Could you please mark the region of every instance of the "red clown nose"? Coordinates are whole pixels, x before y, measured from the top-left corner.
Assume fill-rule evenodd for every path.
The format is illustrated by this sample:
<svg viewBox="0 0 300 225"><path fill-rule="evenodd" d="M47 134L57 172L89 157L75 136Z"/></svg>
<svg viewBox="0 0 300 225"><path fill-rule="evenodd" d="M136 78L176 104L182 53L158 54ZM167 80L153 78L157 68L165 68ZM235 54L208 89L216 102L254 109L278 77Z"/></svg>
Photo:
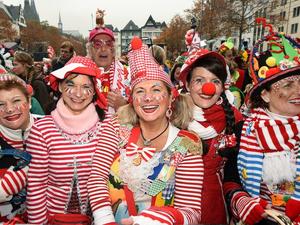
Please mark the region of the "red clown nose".
<svg viewBox="0 0 300 225"><path fill-rule="evenodd" d="M208 82L208 83L203 84L202 89L202 93L206 95L214 95L216 91L216 87L215 86L212 82Z"/></svg>

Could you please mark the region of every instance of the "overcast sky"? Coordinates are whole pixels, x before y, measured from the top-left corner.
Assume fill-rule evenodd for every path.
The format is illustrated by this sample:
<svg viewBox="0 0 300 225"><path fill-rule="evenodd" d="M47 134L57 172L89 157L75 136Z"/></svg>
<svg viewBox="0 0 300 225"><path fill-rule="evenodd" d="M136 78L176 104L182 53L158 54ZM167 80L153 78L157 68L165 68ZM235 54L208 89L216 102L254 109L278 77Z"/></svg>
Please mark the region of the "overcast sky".
<svg viewBox="0 0 300 225"><path fill-rule="evenodd" d="M184 15L184 10L192 7L194 0L105 0L35 0L36 7L38 11L41 20L47 20L49 24L57 27L59 14L60 11L64 30L79 30L79 32L85 36L88 36L88 30L92 28L95 24L95 18L92 19L92 14L95 15L96 8L104 9L106 14L105 19L105 24L111 24L120 30L124 28L129 21L132 20L140 27L144 25L150 14L151 14L154 20L158 22L162 22L164 21L168 24L175 14ZM1 0L7 5L11 4L16 5L22 4L24 7L24 0Z"/></svg>

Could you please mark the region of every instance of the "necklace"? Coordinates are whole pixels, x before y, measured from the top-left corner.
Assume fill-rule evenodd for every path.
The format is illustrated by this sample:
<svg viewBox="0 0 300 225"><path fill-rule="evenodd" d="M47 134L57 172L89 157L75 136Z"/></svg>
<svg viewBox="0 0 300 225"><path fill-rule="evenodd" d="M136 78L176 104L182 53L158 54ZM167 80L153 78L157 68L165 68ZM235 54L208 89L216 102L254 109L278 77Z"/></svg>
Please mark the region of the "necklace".
<svg viewBox="0 0 300 225"><path fill-rule="evenodd" d="M142 129L140 129L141 133L141 138L142 136L144 146L150 146L152 143L151 142L159 137L167 130L169 126L169 122L168 121L167 125L163 131L153 138L151 139L147 139L144 137Z"/></svg>

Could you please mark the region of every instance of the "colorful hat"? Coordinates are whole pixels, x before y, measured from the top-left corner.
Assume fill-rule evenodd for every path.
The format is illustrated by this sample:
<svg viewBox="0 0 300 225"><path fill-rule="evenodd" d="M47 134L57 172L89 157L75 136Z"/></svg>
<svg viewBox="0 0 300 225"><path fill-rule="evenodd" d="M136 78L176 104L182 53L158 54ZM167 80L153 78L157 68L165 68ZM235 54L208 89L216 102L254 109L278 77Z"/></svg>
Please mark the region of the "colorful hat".
<svg viewBox="0 0 300 225"><path fill-rule="evenodd" d="M186 84L186 79L188 74L193 68L196 62L200 61L202 59L209 57L214 57L220 60L224 67L224 77L220 78L223 84L225 83L227 76L226 68L226 64L225 60L223 56L216 52L210 51L206 49L199 49L196 51L191 53L187 59L185 61L181 69L180 76L180 80Z"/></svg>
<svg viewBox="0 0 300 225"><path fill-rule="evenodd" d="M129 64L131 75L131 89L137 84L143 81L148 80L159 80L165 82L168 86L172 88L174 87L171 81L169 76L163 70L155 61L148 48L142 41L139 37L134 37L131 42L131 48L129 52L128 53Z"/></svg>
<svg viewBox="0 0 300 225"><path fill-rule="evenodd" d="M234 48L234 45L233 40L230 36L224 43L222 43L218 50L219 52L219 53L223 54L226 50L230 50Z"/></svg>
<svg viewBox="0 0 300 225"><path fill-rule="evenodd" d="M65 66L59 69L52 72L51 73L49 77L50 86L53 90L57 91L58 89L58 84L59 80L62 80L66 78L71 74L81 74L91 76L93 77L94 85L96 93L98 97L97 99L97 103L100 108L105 109L107 108L107 101L104 95L101 91L101 84L103 77L101 71L94 62L90 59L86 57L78 56L74 56L67 62Z"/></svg>
<svg viewBox="0 0 300 225"><path fill-rule="evenodd" d="M265 36L261 39L257 41L253 47L249 60L250 62L249 70L253 81L253 87L250 92L250 97L255 94L259 94L263 90L267 84L271 84L286 77L298 74L300 75L300 44L298 43L292 38L281 33L273 32L271 25L266 23L264 18L257 18L257 23L262 22L264 27L269 28L269 34ZM263 47L267 47L267 50L260 51Z"/></svg>
<svg viewBox="0 0 300 225"><path fill-rule="evenodd" d="M114 36L113 31L108 28L105 27L104 22L104 10L101 10L97 9L96 14L96 27L90 31L89 36L89 41L91 42L94 38L95 36L100 34L104 34L108 36L114 41L116 41L115 40Z"/></svg>
<svg viewBox="0 0 300 225"><path fill-rule="evenodd" d="M177 57L175 61L175 63L181 66L182 66L187 58L187 56L183 55L181 55Z"/></svg>

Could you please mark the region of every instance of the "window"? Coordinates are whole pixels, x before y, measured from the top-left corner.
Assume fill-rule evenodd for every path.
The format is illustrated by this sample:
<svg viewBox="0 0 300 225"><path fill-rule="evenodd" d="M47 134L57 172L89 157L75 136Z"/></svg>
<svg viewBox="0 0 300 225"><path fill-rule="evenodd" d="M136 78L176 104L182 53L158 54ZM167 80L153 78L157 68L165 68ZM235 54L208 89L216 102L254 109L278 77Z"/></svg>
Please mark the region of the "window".
<svg viewBox="0 0 300 225"><path fill-rule="evenodd" d="M293 17L298 17L300 14L300 6L296 7L293 9Z"/></svg>
<svg viewBox="0 0 300 225"><path fill-rule="evenodd" d="M278 27L278 32L284 32L284 28L285 27L282 26Z"/></svg>
<svg viewBox="0 0 300 225"><path fill-rule="evenodd" d="M280 20L285 20L286 15L286 11L282 11L281 13L280 11Z"/></svg>
<svg viewBox="0 0 300 225"><path fill-rule="evenodd" d="M298 23L294 23L296 24L292 24L291 27L291 34L297 33L298 29Z"/></svg>
<svg viewBox="0 0 300 225"><path fill-rule="evenodd" d="M283 6L287 4L287 0L281 0L281 6Z"/></svg>

